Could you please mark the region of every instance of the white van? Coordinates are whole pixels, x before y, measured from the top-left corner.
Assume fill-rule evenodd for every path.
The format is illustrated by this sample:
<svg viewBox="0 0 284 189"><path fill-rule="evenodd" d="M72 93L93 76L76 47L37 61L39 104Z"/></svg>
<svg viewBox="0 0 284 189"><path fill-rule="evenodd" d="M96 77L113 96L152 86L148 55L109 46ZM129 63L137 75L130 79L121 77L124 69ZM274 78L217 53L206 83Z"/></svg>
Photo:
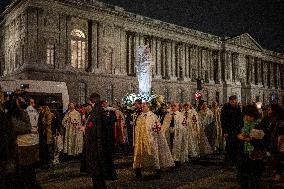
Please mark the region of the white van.
<svg viewBox="0 0 284 189"><path fill-rule="evenodd" d="M52 109L57 109L55 110L64 112L63 111L67 110L68 106L69 100L68 90L65 82L46 81L32 80L0 80L0 85L5 93L8 94L18 89L22 89L26 91L27 96L35 99L37 103L41 100L43 100L48 104L50 105Z"/></svg>

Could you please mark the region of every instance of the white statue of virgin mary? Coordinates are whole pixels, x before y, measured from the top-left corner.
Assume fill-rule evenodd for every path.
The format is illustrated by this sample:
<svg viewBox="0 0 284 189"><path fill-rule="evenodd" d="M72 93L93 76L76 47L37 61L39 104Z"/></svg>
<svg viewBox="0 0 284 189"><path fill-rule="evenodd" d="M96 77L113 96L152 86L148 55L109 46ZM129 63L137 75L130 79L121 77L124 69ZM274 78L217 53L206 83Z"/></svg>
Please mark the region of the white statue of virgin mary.
<svg viewBox="0 0 284 189"><path fill-rule="evenodd" d="M139 85L139 94L141 95L145 95L149 96L151 93L152 72L153 61L151 59L150 50L147 44L144 46L139 46L137 49L136 69Z"/></svg>

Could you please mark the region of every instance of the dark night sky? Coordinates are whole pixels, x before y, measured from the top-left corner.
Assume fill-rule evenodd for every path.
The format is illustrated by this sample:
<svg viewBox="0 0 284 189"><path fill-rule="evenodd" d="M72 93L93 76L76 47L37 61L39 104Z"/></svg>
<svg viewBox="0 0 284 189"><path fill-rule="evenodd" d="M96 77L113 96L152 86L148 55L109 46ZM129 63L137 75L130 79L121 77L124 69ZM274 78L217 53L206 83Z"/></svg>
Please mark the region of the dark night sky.
<svg viewBox="0 0 284 189"><path fill-rule="evenodd" d="M220 36L235 36L244 33L249 33L263 48L284 53L284 0L213 0L100 0L106 3L117 5L123 7L128 11L164 21L177 24L208 33L214 34ZM10 0L0 0L0 7L6 2Z"/></svg>

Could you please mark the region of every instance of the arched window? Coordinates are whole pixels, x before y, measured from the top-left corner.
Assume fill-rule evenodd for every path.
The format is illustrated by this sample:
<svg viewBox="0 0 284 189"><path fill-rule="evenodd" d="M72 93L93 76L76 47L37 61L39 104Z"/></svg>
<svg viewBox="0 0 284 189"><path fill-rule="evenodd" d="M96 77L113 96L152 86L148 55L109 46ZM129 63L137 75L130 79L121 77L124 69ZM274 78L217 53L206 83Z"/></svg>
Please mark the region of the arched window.
<svg viewBox="0 0 284 189"><path fill-rule="evenodd" d="M79 104L81 105L86 103L86 98L87 86L85 82L79 82Z"/></svg>
<svg viewBox="0 0 284 189"><path fill-rule="evenodd" d="M106 90L107 95L105 96L108 98L106 98L110 106L111 104L112 106L114 98L113 97L113 85L111 84L107 86L107 92Z"/></svg>
<svg viewBox="0 0 284 189"><path fill-rule="evenodd" d="M86 68L86 37L84 33L81 30L75 29L71 32L71 66L75 68L84 69Z"/></svg>

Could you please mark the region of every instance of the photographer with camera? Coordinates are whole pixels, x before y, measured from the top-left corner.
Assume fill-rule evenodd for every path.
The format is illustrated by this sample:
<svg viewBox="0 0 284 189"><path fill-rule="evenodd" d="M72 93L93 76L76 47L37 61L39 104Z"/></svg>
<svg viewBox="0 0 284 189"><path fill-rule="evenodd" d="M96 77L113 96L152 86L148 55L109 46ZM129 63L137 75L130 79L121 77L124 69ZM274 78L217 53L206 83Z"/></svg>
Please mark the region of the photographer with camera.
<svg viewBox="0 0 284 189"><path fill-rule="evenodd" d="M36 180L35 164L36 164L39 158L39 152L38 137L36 137L36 134L32 133L32 128L29 116L27 112L25 111L28 106L25 100L24 91L16 91L13 95L9 96L9 101L6 103L7 113L11 120L15 128L15 132L17 137L16 160L16 188L40 188L37 183Z"/></svg>

